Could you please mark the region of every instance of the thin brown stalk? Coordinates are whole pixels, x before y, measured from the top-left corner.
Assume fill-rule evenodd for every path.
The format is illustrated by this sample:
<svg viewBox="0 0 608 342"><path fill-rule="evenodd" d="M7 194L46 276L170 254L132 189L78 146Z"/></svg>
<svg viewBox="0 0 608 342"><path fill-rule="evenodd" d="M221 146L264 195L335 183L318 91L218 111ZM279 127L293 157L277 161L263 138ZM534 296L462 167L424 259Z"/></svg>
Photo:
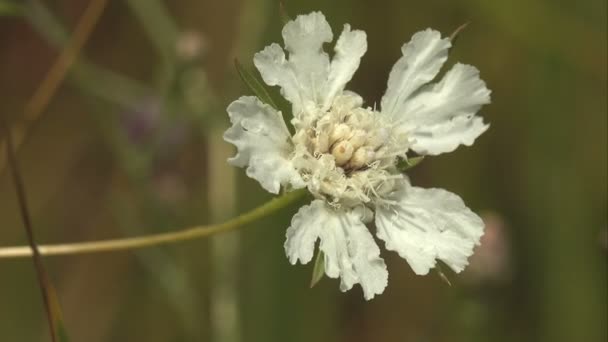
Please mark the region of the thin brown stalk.
<svg viewBox="0 0 608 342"><path fill-rule="evenodd" d="M27 136L28 123L29 124L37 120L45 110L64 80L70 68L74 63L98 22L107 4L107 0L92 0L84 12L77 24L70 40L49 70L29 101L25 104L23 119L25 123L20 127L16 125L11 128L14 135L13 145L15 149L19 148ZM6 158L3 154L5 150L6 141L0 141L0 172L4 169Z"/></svg>
<svg viewBox="0 0 608 342"><path fill-rule="evenodd" d="M18 166L12 142L11 132L3 122L2 125L6 132L6 136L7 158L11 175L15 185L20 212L23 222L29 246L31 250L34 264L47 316L52 341L56 342L58 334L53 316L53 312L51 306L51 298L50 281L43 264L41 256L35 241L30 215L28 210L24 184Z"/></svg>

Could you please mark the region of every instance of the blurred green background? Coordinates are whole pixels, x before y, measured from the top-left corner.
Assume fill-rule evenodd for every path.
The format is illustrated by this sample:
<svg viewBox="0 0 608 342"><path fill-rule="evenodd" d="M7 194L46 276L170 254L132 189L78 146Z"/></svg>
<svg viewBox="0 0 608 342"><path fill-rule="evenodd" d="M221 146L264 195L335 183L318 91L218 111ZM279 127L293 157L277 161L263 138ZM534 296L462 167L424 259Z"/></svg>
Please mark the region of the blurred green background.
<svg viewBox="0 0 608 342"><path fill-rule="evenodd" d="M290 15L320 10L327 16L336 37L345 22L367 32L369 49L348 88L360 93L370 105L381 100L390 68L400 56L400 46L416 32L429 26L448 34L465 22L471 21L453 49L449 59L477 66L492 92L493 103L480 111L491 127L473 146L426 160L411 172L412 181L419 186L445 188L460 195L487 222L486 234L468 269L460 275L449 274L451 288L435 274L419 278L397 254L383 252L390 271L389 285L384 294L366 303L359 287L341 294L336 280L323 279L314 289L308 288L312 266L290 266L283 252L285 230L298 205L231 233L211 238L138 251L46 258L46 264L59 293L67 327L73 341L607 341L607 4L605 0L419 1L285 1ZM234 150L220 138L228 123L225 106L247 91L232 67L235 57L251 69L253 53L280 39L281 24L277 1L170 1L143 0L109 1L66 79L39 116L23 111L88 7L89 1L25 1L21 14L0 17L0 115L23 138L17 150L39 243L58 243L154 233L224 220L265 202L271 197L241 169L230 168L224 161ZM34 270L30 259L0 260L0 341L49 341L48 330ZM20 245L26 242L13 185L0 154L0 246Z"/></svg>

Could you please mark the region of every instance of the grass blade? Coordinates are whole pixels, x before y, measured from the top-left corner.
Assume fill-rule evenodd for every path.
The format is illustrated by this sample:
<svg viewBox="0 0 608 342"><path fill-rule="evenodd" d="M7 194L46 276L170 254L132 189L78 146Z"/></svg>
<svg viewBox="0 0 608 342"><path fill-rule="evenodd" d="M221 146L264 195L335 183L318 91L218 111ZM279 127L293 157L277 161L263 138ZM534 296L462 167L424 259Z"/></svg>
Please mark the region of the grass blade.
<svg viewBox="0 0 608 342"><path fill-rule="evenodd" d="M11 136L11 132L6 124L2 121L2 126L6 133L6 143L8 162L9 168L15 185L20 211L27 237L28 242L32 252L33 260L48 319L52 342L66 342L69 340L63 322L61 310L57 294L47 273L44 267L40 253L35 241L31 220L27 204L24 184L18 167Z"/></svg>

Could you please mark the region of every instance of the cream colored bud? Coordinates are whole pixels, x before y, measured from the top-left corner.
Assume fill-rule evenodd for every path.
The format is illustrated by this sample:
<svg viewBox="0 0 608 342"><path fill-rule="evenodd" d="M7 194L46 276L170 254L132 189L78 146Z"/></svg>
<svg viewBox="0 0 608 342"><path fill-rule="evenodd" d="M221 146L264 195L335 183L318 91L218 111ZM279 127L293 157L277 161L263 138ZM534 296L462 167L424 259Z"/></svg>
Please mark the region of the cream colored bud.
<svg viewBox="0 0 608 342"><path fill-rule="evenodd" d="M314 138L314 151L316 154L320 154L328 152L329 148L329 138L327 134L323 133L320 134Z"/></svg>
<svg viewBox="0 0 608 342"><path fill-rule="evenodd" d="M364 145L367 139L367 135L366 132L360 129L356 129L358 130L354 130L352 136L349 140L349 141L353 146L356 150L357 149Z"/></svg>
<svg viewBox="0 0 608 342"><path fill-rule="evenodd" d="M354 150L353 146L347 141L341 141L335 145L332 149L332 155L334 156L336 165L341 166L347 163L351 158L353 154Z"/></svg>
<svg viewBox="0 0 608 342"><path fill-rule="evenodd" d="M381 128L376 130L375 131L372 135L371 133L370 136L368 140L368 145L375 149L376 149L382 146L387 143L390 137L390 133L389 129L385 128Z"/></svg>
<svg viewBox="0 0 608 342"><path fill-rule="evenodd" d="M339 141L347 139L350 135L351 134L351 130L349 126L345 124L341 123L341 124L336 125L332 130L329 137L329 144L332 145L336 142Z"/></svg>
<svg viewBox="0 0 608 342"><path fill-rule="evenodd" d="M361 168L365 166L373 160L375 154L371 148L367 147L361 147L354 152L351 158L349 163L349 167L353 169L357 169Z"/></svg>

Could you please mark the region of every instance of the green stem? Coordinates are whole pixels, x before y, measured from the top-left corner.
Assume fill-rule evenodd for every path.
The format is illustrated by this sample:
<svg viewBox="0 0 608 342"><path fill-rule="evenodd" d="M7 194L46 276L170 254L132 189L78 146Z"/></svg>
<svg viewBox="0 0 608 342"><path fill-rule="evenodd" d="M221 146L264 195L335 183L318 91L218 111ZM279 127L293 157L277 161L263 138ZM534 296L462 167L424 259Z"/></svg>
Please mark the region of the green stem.
<svg viewBox="0 0 608 342"><path fill-rule="evenodd" d="M163 2L159 0L128 0L127 3L131 8L134 14L138 19L147 35L162 56L168 60L172 59L175 49L175 45L179 31L178 27L169 13Z"/></svg>
<svg viewBox="0 0 608 342"><path fill-rule="evenodd" d="M67 244L45 245L39 245L38 248L41 255L46 256L79 254L105 252L124 250L129 250L196 239L230 231L257 220L264 217L285 207L299 199L305 194L305 190L297 190L270 201L242 215L223 223L215 225L198 226L175 232L163 233L147 236ZM10 247L0 248L0 259L19 258L31 257L32 253L30 246L18 246Z"/></svg>

